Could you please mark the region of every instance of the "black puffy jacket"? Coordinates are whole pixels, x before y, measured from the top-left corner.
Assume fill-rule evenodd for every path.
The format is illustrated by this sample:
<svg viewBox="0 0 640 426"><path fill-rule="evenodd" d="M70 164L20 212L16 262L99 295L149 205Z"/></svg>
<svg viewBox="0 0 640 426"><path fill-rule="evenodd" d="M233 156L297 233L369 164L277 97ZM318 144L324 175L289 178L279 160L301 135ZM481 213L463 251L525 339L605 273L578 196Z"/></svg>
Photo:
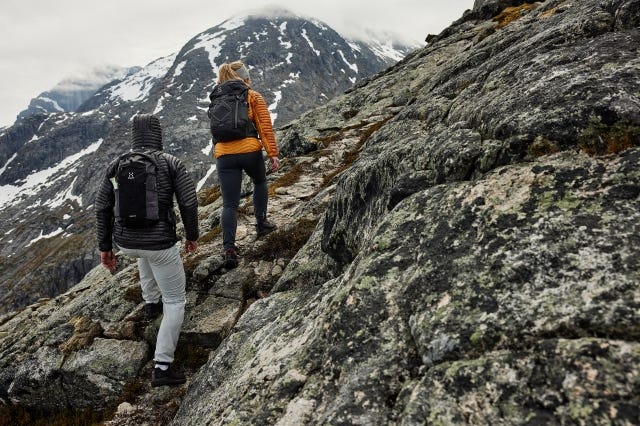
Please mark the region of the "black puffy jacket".
<svg viewBox="0 0 640 426"><path fill-rule="evenodd" d="M195 241L199 238L198 227L197 198L193 181L178 158L163 152L160 124L156 117L147 115L134 117L132 150L155 154L158 160L158 170L157 180L160 211L169 213L169 220L161 220L152 227L139 229L125 227L114 220L115 193L110 178L116 174L117 159L109 165L101 184L95 203L96 213L98 245L100 251L109 251L113 248L112 238L119 247L134 249L160 250L172 247L177 241L173 198L175 193L187 240Z"/></svg>

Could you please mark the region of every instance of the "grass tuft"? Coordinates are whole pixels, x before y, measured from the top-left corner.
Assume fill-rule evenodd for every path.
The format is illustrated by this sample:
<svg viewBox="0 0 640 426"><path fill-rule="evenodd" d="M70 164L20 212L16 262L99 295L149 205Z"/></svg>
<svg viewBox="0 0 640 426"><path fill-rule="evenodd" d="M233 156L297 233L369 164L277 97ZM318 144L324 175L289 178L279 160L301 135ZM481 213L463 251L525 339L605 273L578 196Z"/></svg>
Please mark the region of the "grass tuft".
<svg viewBox="0 0 640 426"><path fill-rule="evenodd" d="M534 141L528 148L528 153L530 157L536 158L555 153L557 153L559 150L558 146L553 142L543 136L538 136Z"/></svg>
<svg viewBox="0 0 640 426"><path fill-rule="evenodd" d="M66 342L60 345L59 349L63 352L67 353L77 351L92 344L95 338L102 335L103 330L100 324L91 320L91 319L85 316L80 317L74 317L69 321L74 327L74 333Z"/></svg>
<svg viewBox="0 0 640 426"><path fill-rule="evenodd" d="M617 154L625 150L635 146L640 146L640 128L631 124L626 121L619 121L610 126L602 123L600 117L592 116L587 127L581 133L578 143L579 148L589 155L594 156L613 154Z"/></svg>
<svg viewBox="0 0 640 426"><path fill-rule="evenodd" d="M264 247L257 251L247 254L251 261L261 260L272 261L276 259L292 259L297 253L306 243L316 227L318 220L314 220L303 218L297 221L292 227L285 229L279 229L268 235L264 238Z"/></svg>
<svg viewBox="0 0 640 426"><path fill-rule="evenodd" d="M537 8L537 5L528 3L526 3L518 6L510 7L505 8L502 12L493 18L493 21L497 22L496 28L502 28L517 20L523 16L526 12Z"/></svg>
<svg viewBox="0 0 640 426"><path fill-rule="evenodd" d="M294 184L298 181L300 177L303 173L303 164L295 164L290 171L285 174L281 176L271 184L269 185L268 189L268 193L269 197L275 196L277 188L290 186Z"/></svg>
<svg viewBox="0 0 640 426"><path fill-rule="evenodd" d="M219 186L210 187L200 190L197 194L199 206L203 207L211 204L221 197L221 191Z"/></svg>

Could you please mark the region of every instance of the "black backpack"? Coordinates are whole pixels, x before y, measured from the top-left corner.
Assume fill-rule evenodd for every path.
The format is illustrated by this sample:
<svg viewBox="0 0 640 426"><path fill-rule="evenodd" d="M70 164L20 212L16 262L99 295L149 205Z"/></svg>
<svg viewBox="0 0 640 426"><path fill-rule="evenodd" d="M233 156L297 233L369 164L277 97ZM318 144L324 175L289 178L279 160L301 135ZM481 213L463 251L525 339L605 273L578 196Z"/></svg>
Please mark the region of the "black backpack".
<svg viewBox="0 0 640 426"><path fill-rule="evenodd" d="M213 91L209 97L211 101L207 113L210 120L210 129L214 143L231 141L241 139L248 137L258 137L257 131L253 122L249 120L248 86L241 81L231 80L214 87Z"/></svg>
<svg viewBox="0 0 640 426"><path fill-rule="evenodd" d="M128 152L119 157L114 177L112 178L115 194L115 202L114 213L116 220L126 227L135 228L143 228L152 226L159 221L161 217L159 207L157 181L158 166L157 159L153 154L140 152Z"/></svg>

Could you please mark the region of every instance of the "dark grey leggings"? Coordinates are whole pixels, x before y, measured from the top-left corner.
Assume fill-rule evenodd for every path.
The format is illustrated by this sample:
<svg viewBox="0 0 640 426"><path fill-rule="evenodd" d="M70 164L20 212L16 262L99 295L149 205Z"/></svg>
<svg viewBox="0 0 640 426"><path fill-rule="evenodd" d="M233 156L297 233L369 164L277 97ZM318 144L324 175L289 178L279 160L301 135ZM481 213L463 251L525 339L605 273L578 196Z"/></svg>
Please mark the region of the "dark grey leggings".
<svg viewBox="0 0 640 426"><path fill-rule="evenodd" d="M235 241L237 225L237 211L240 201L243 170L252 180L254 185L253 198L254 210L257 222L266 218L268 197L265 166L261 150L250 153L223 155L217 159L216 167L219 179L223 201L221 224L224 250L235 247Z"/></svg>

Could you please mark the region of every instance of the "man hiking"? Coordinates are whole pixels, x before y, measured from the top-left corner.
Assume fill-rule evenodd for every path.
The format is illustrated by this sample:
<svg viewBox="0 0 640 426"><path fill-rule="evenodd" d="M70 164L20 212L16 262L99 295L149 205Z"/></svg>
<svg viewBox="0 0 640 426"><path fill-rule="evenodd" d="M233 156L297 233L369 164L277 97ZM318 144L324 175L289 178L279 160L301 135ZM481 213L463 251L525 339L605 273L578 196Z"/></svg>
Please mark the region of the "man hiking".
<svg viewBox="0 0 640 426"><path fill-rule="evenodd" d="M197 250L198 228L197 201L194 183L179 159L163 152L162 129L158 118L153 115L143 114L133 117L131 152L125 154L109 165L99 190L96 201L97 234L102 265L113 272L116 267L116 258L113 250L112 236L121 253L137 259L143 298L145 302L145 317L149 320L163 314L157 337L154 359L155 363L152 378L152 386L175 385L186 382L185 374L171 367L184 316L185 304L185 272L177 245L176 219L173 207L173 198L175 194L186 235L185 249L187 253Z"/></svg>

